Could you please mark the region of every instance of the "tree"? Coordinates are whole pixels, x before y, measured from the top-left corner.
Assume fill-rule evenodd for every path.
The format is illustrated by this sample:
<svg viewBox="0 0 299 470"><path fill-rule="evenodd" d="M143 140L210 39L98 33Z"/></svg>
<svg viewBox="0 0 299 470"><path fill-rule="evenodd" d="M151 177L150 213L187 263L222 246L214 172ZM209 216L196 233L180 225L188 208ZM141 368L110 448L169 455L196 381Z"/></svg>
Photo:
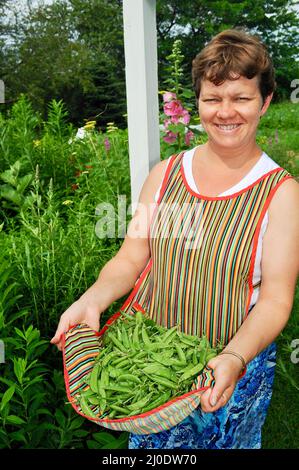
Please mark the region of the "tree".
<svg viewBox="0 0 299 470"><path fill-rule="evenodd" d="M161 80L165 77L167 72L165 58L171 51L173 39L179 37L182 41L182 49L185 56L186 70L186 85L191 87L191 70L192 60L195 56L213 36L224 29L236 27L245 27L250 32L259 34L261 38L267 45L277 71L278 90L277 99L286 96L290 89L290 81L298 76L299 38L299 21L298 12L290 10L293 4L297 3L289 0L235 0L231 1L223 0L195 0L191 2L186 0L157 0L157 21Z"/></svg>
<svg viewBox="0 0 299 470"><path fill-rule="evenodd" d="M122 0L56 0L49 4L26 0L27 9L22 12L18 2L11 0L0 0L0 48L1 79L5 81L7 106L18 98L21 92L26 93L35 108L45 114L49 100L54 98L65 102L72 122L81 126L86 119L97 119L99 126L104 127L109 120L122 127L127 125L123 116L126 112L125 68L123 34ZM191 67L193 58L215 34L224 29L239 26L245 27L251 32L259 34L268 46L275 65L278 85L276 99L289 97L291 81L299 76L299 23L298 12L291 10L293 0L157 0L157 19L159 88L163 90L165 81L168 76L169 57L175 39L181 39L184 58L184 73L182 84L191 89Z"/></svg>
<svg viewBox="0 0 299 470"><path fill-rule="evenodd" d="M114 2L113 7L105 0L94 0L90 2L79 0L70 1L60 0L48 5L39 5L29 11L28 15L24 17L22 23L15 22L9 46L5 52L3 62L5 59L4 76L8 98L15 101L20 93L26 93L36 109L45 114L50 99L61 99L65 101L72 121L81 124L87 119L101 114L101 125L109 121L124 122L122 115L125 113L125 81L122 32L122 11L119 5ZM109 26L113 17L114 27Z"/></svg>

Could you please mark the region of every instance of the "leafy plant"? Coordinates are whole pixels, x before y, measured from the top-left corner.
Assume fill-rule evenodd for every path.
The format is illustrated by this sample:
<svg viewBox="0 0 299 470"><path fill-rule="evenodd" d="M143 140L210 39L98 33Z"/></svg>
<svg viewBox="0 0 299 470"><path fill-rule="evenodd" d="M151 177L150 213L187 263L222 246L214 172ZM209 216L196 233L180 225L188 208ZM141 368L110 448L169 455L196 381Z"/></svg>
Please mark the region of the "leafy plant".
<svg viewBox="0 0 299 470"><path fill-rule="evenodd" d="M0 178L5 184L0 184L0 197L2 200L2 204L4 208L13 210L13 211L17 212L23 207L29 207L32 202L32 196L25 193L32 180L33 176L31 173L27 174L23 176L20 176L20 172L22 165L20 160L17 160L9 169L0 174Z"/></svg>

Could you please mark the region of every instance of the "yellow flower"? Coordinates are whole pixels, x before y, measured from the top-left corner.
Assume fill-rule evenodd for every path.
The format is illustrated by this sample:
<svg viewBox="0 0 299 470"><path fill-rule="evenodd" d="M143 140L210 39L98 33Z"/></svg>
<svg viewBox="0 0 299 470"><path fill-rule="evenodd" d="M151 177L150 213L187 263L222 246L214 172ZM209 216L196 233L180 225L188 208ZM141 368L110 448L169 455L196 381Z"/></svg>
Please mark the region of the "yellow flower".
<svg viewBox="0 0 299 470"><path fill-rule="evenodd" d="M93 130L95 128L96 122L97 121L86 121L88 122L84 125L84 129L89 130Z"/></svg>
<svg viewBox="0 0 299 470"><path fill-rule="evenodd" d="M40 141L42 140L35 139L37 140L33 140L33 144L35 148L36 147L40 146L42 142Z"/></svg>
<svg viewBox="0 0 299 470"><path fill-rule="evenodd" d="M61 203L64 205L68 205L73 204L73 201L71 200L66 200Z"/></svg>
<svg viewBox="0 0 299 470"><path fill-rule="evenodd" d="M107 125L107 133L111 133L117 131L118 129L117 125L116 127L114 123L115 122L108 122Z"/></svg>

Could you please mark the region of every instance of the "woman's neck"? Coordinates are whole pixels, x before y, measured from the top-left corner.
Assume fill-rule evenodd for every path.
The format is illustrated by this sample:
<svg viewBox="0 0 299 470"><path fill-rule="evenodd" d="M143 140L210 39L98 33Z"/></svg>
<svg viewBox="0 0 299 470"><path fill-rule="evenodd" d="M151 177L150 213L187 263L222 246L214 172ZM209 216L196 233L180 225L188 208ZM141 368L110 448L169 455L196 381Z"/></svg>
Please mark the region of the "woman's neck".
<svg viewBox="0 0 299 470"><path fill-rule="evenodd" d="M201 147L201 153L205 161L205 163L220 170L239 170L243 168L249 167L254 164L258 160L262 153L262 151L259 147L255 142L245 148L220 148L212 143L214 142L209 141Z"/></svg>

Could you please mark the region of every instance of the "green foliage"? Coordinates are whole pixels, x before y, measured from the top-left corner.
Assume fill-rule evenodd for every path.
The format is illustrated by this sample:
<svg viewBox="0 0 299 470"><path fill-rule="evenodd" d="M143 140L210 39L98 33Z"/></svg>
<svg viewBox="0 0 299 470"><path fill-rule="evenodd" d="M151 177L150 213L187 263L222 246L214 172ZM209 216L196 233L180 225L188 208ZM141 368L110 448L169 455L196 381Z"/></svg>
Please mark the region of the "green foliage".
<svg viewBox="0 0 299 470"><path fill-rule="evenodd" d="M263 0L228 1L224 0L213 0L206 2L195 0L191 2L184 0L173 0L169 1L157 0L157 21L160 67L160 81L164 82L168 75L168 63L166 57L171 53L173 40L178 39L182 40L182 52L185 58L184 65L184 86L191 89L191 72L192 60L212 37L221 31L229 28L242 27L253 33L258 34L268 47L276 69L278 87L275 100L289 98L290 83L293 79L298 77L298 67L299 21L298 12L290 8L292 2L288 0L274 0L270 2Z"/></svg>
<svg viewBox="0 0 299 470"><path fill-rule="evenodd" d="M36 1L27 12L17 12L13 2L5 2L6 8L0 18L0 44L6 44L0 50L1 78L6 84L6 104L1 107L7 111L21 93L25 93L44 119L47 113L47 106L50 100L63 100L69 113L70 121L81 126L88 119L97 119L99 127L104 130L108 122L113 121L120 127L125 128L126 99L122 0L58 0L45 4ZM157 0L158 73L160 84L173 79L169 74L169 64L174 40L181 40L181 52L185 59L180 64L181 82L185 88L191 89L191 67L193 58L215 34L227 28L242 27L259 34L268 47L275 64L278 86L274 100L289 99L291 81L298 77L299 13L290 9L292 2L288 0L239 0L235 1L217 0L206 1L198 0Z"/></svg>
<svg viewBox="0 0 299 470"><path fill-rule="evenodd" d="M81 418L67 401L63 376L61 356L48 341L55 331L59 317L96 279L101 268L118 250L122 242L116 222L114 237L99 238L95 232L99 216L95 211L100 203L109 203L118 215L119 195L126 195L126 208L130 203L130 185L127 132L112 122L102 133L92 123L86 124L84 139L76 139L76 130L68 124L63 102L53 101L47 108L49 113L43 121L33 110L29 101L22 96L7 116L0 116L2 139L0 149L1 173L5 175L3 183L19 189L24 198L31 197L31 203L2 208L0 230L0 332L5 345L5 363L0 365L0 448L126 448L128 433L105 432L96 425ZM278 364L273 399L263 435L265 448L290 448L296 445L296 424L298 420L297 398L299 383L296 365L290 361L292 339L298 338L298 293L297 290L290 324L279 337ZM299 166L297 116L295 103L272 104L261 121L258 135L262 148L278 163L299 177ZM101 318L101 326L123 304L124 298L112 304ZM29 174L33 177L26 187L22 188L22 178ZM126 212L126 224L131 217ZM182 89L180 97L184 97Z"/></svg>

